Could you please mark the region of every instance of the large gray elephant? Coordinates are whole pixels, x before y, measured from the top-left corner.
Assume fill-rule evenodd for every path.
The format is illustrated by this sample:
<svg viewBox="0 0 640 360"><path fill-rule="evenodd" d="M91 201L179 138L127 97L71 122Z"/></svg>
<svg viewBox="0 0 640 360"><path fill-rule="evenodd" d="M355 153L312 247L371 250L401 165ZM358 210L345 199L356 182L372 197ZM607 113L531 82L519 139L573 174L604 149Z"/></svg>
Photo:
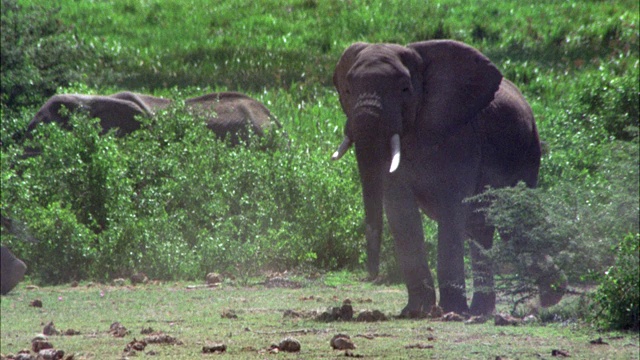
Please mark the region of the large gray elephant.
<svg viewBox="0 0 640 360"><path fill-rule="evenodd" d="M151 116L157 110L166 108L171 104L171 100L152 96L125 91L106 96L98 95L67 94L55 95L48 100L40 109L28 125L27 132L31 132L40 123L56 122L66 128L68 127L69 113L81 109L87 111L90 117L99 118L103 134L113 128L117 128L116 135L123 136L140 128L140 122L136 120L135 116ZM61 112L62 107L67 108L68 112Z"/></svg>
<svg viewBox="0 0 640 360"><path fill-rule="evenodd" d="M0 291L1 295L6 295L23 279L27 269L26 265L19 259L5 246L0 246Z"/></svg>
<svg viewBox="0 0 640 360"><path fill-rule="evenodd" d="M504 78L494 64L476 49L462 43L449 40L433 40L408 45L355 43L345 50L336 67L333 80L347 119L344 140L332 157L336 161L354 144L363 192L369 273L373 278L378 275L384 209L395 242L398 259L408 290L408 304L402 311L401 316L412 317L429 310L436 302L434 283L427 261L420 209L438 223L437 248L437 270L440 306L446 311L487 315L495 310L495 297L492 265L483 250L492 247L494 230L476 210L479 205L466 203L464 199L484 191L487 186L495 188L512 186L522 180L530 187L536 187L541 155L540 143L533 114L527 102L516 86ZM555 287L558 277L540 271L543 266L532 265L532 270L538 270L541 301L544 306L559 302L565 284ZM464 239L471 237L471 249L474 291L470 309L466 298L464 260ZM541 254L541 263L549 259Z"/></svg>
<svg viewBox="0 0 640 360"><path fill-rule="evenodd" d="M247 142L249 138L249 131L251 131L259 136L264 136L265 130L274 125L280 128L280 124L265 105L258 101L244 94L236 92L217 92L185 100L185 106L196 115L204 117L208 128L212 130L218 137L222 138L229 137L231 145L237 145L240 141Z"/></svg>

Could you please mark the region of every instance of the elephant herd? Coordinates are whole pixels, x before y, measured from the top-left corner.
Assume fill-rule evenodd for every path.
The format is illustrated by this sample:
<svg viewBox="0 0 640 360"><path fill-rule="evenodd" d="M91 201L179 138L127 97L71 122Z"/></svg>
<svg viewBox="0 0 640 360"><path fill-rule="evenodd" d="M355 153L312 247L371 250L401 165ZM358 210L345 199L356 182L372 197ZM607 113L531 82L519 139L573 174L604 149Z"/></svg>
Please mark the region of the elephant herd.
<svg viewBox="0 0 640 360"><path fill-rule="evenodd" d="M348 47L337 62L333 78L346 119L344 139L331 158L337 161L353 146L360 176L365 214L367 266L371 279L378 276L384 214L387 219L408 293L408 303L400 314L405 317L416 317L438 303L446 311L474 314L490 314L495 311L494 267L484 250L491 249L495 230L477 210L480 205L468 203L464 199L482 193L487 187L500 188L523 182L530 187L536 187L541 156L541 146L532 110L516 86L504 78L496 66L484 55L470 46L453 40L430 40L407 45L356 43ZM120 137L140 128L135 116L150 116L169 105L171 100L128 92L121 92L110 96L56 95L43 106L28 126L31 131L38 123L55 121L65 126L67 119L58 112L63 106L71 110L86 109L92 117L98 117L104 131L114 128ZM276 122L264 105L240 93L215 93L187 100L185 104L190 111L207 117L207 126L219 136L231 136L233 144L246 137L242 129L251 129L259 136L266 127ZM566 280L547 254L540 254L538 261L548 266L531 265L531 270L537 278L541 305L548 306L558 302L566 289ZM438 297L426 254L421 211L437 222L437 271ZM465 282L464 245L469 239L473 277L473 296L468 306ZM2 247L2 293L16 285L12 282L5 284L5 255L22 277L25 266ZM503 241L509 241L507 234L501 234Z"/></svg>
<svg viewBox="0 0 640 360"><path fill-rule="evenodd" d="M141 124L135 117L146 116L153 116L157 111L165 109L173 103L169 99L126 91L106 96L98 95L64 94L56 95L52 97L41 107L27 127L27 136L40 124L54 122L68 129L69 113L78 110L85 110L90 117L99 119L103 134L114 128L117 136L123 136L139 129ZM263 135L265 130L273 125L281 126L264 104L244 94L236 92L217 92L185 100L185 106L188 111L199 117L205 118L206 126L221 138L229 137L232 144L236 145L241 141L247 141L249 137L248 128L259 136Z"/></svg>

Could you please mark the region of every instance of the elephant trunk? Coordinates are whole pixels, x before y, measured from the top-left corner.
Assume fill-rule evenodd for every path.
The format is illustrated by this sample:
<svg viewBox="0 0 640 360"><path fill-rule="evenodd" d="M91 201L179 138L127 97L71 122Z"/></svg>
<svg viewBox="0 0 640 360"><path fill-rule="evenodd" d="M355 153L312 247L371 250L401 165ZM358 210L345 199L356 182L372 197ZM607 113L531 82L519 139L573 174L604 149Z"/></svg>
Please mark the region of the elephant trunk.
<svg viewBox="0 0 640 360"><path fill-rule="evenodd" d="M379 268L382 230L383 226L383 198L385 183L388 171L388 162L385 160L388 158L389 150L384 144L386 142L375 139L363 139L359 138L355 145L355 149L360 178L362 186L362 192L365 210L366 239L367 243L367 266L370 278L375 279L379 273Z"/></svg>
<svg viewBox="0 0 640 360"><path fill-rule="evenodd" d="M399 134L402 129L400 111L396 106L383 106L383 99L375 93L364 93L357 97L357 101L348 118L345 130L346 135L342 143L334 153L331 159L338 160L343 156L352 144L355 144L355 149L362 189L363 199L365 207L365 216L367 251L367 266L370 278L378 277L383 223L383 206L385 183L389 173L396 171L400 164L401 147Z"/></svg>

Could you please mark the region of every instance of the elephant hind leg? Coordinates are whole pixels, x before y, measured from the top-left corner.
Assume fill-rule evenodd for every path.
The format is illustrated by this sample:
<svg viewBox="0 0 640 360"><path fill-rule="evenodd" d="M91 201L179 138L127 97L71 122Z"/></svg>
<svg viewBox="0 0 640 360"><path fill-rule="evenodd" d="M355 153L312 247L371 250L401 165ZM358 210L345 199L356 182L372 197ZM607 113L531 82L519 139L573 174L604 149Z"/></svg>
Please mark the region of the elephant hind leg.
<svg viewBox="0 0 640 360"><path fill-rule="evenodd" d="M518 260L524 267L524 272L527 278L534 281L538 288L540 304L543 307L548 307L556 304L563 298L568 286L568 280L566 274L555 263L552 256L546 253L544 249L536 250L536 252L527 251L528 255L524 255L518 256ZM521 246L526 246L526 239L522 239L514 238L507 233L500 231L501 241L514 243L514 248L518 251L522 251Z"/></svg>
<svg viewBox="0 0 640 360"><path fill-rule="evenodd" d="M484 252L492 247L494 232L494 228L483 224L475 227L472 232L471 240L469 244L471 255L473 274L473 296L470 309L471 314L476 315L487 315L491 314L495 311L496 297L494 286L494 278L493 265L490 258Z"/></svg>

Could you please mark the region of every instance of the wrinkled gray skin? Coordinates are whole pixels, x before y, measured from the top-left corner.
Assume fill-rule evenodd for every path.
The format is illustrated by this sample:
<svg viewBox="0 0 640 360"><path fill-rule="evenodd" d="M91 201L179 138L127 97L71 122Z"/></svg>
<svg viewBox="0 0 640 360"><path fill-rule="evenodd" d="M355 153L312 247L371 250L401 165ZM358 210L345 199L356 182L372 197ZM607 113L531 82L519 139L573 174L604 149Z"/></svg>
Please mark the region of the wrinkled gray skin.
<svg viewBox="0 0 640 360"><path fill-rule="evenodd" d="M266 129L275 124L277 127L281 127L278 121L272 115L266 106L258 101L246 95L235 92L221 92L217 93L213 93L185 100L185 106L197 115L202 116L206 119L207 127L213 131L218 137L222 138L229 137L232 145L237 145L240 141L247 142L249 137L249 129L259 136L263 136Z"/></svg>
<svg viewBox="0 0 640 360"><path fill-rule="evenodd" d="M157 111L168 107L173 102L168 99L130 92L121 92L106 96L72 94L56 95L50 98L42 107L28 126L27 132L31 132L39 123L57 122L68 129L68 115L63 116L59 111L63 106L70 112L82 109L88 111L89 116L99 118L104 133L113 128L117 128L116 135L123 136L140 128L140 124L134 117L139 116L151 116ZM231 144L236 144L241 140L247 141L248 137L248 128L261 137L266 129L274 123L280 125L263 104L244 94L233 92L219 92L185 100L186 108L206 119L207 127L220 137L231 136Z"/></svg>
<svg viewBox="0 0 640 360"><path fill-rule="evenodd" d="M27 268L25 264L19 259L5 246L0 246L0 279L1 295L6 295L23 279Z"/></svg>
<svg viewBox="0 0 640 360"><path fill-rule="evenodd" d="M437 303L434 283L427 261L420 210L438 223L437 264L440 306L446 311L477 314L489 314L495 311L495 296L492 266L481 250L492 247L494 228L486 224L482 215L474 211L479 205L464 203L463 199L480 193L488 186L495 188L511 186L522 180L530 187L536 186L540 161L540 143L532 111L520 92L512 83L505 79L491 61L475 49L459 42L440 40L414 43L409 45L355 43L345 50L335 69L333 80L339 94L341 106L347 117L345 139L333 156L337 160L354 144L363 191L369 275L374 278L378 276L380 248L384 210L395 242L398 259L408 291L408 304L402 311L401 316L414 317ZM556 267L548 263L549 257L541 255L538 263L532 264L531 268L539 277L542 305L556 304L562 295L562 289L552 288L558 277L542 270ZM467 237L471 239L471 249L474 291L470 309L466 298L464 261L464 241Z"/></svg>
<svg viewBox="0 0 640 360"><path fill-rule="evenodd" d="M56 122L68 129L69 114L62 115L59 110L64 106L70 113L79 109L85 109L91 118L100 118L100 124L104 133L113 128L117 128L116 135L123 136L140 128L140 124L134 117L139 116L151 116L156 111L168 107L172 100L130 92L121 92L107 96L72 94L54 95L41 108L29 124L27 131L31 131L40 123Z"/></svg>

